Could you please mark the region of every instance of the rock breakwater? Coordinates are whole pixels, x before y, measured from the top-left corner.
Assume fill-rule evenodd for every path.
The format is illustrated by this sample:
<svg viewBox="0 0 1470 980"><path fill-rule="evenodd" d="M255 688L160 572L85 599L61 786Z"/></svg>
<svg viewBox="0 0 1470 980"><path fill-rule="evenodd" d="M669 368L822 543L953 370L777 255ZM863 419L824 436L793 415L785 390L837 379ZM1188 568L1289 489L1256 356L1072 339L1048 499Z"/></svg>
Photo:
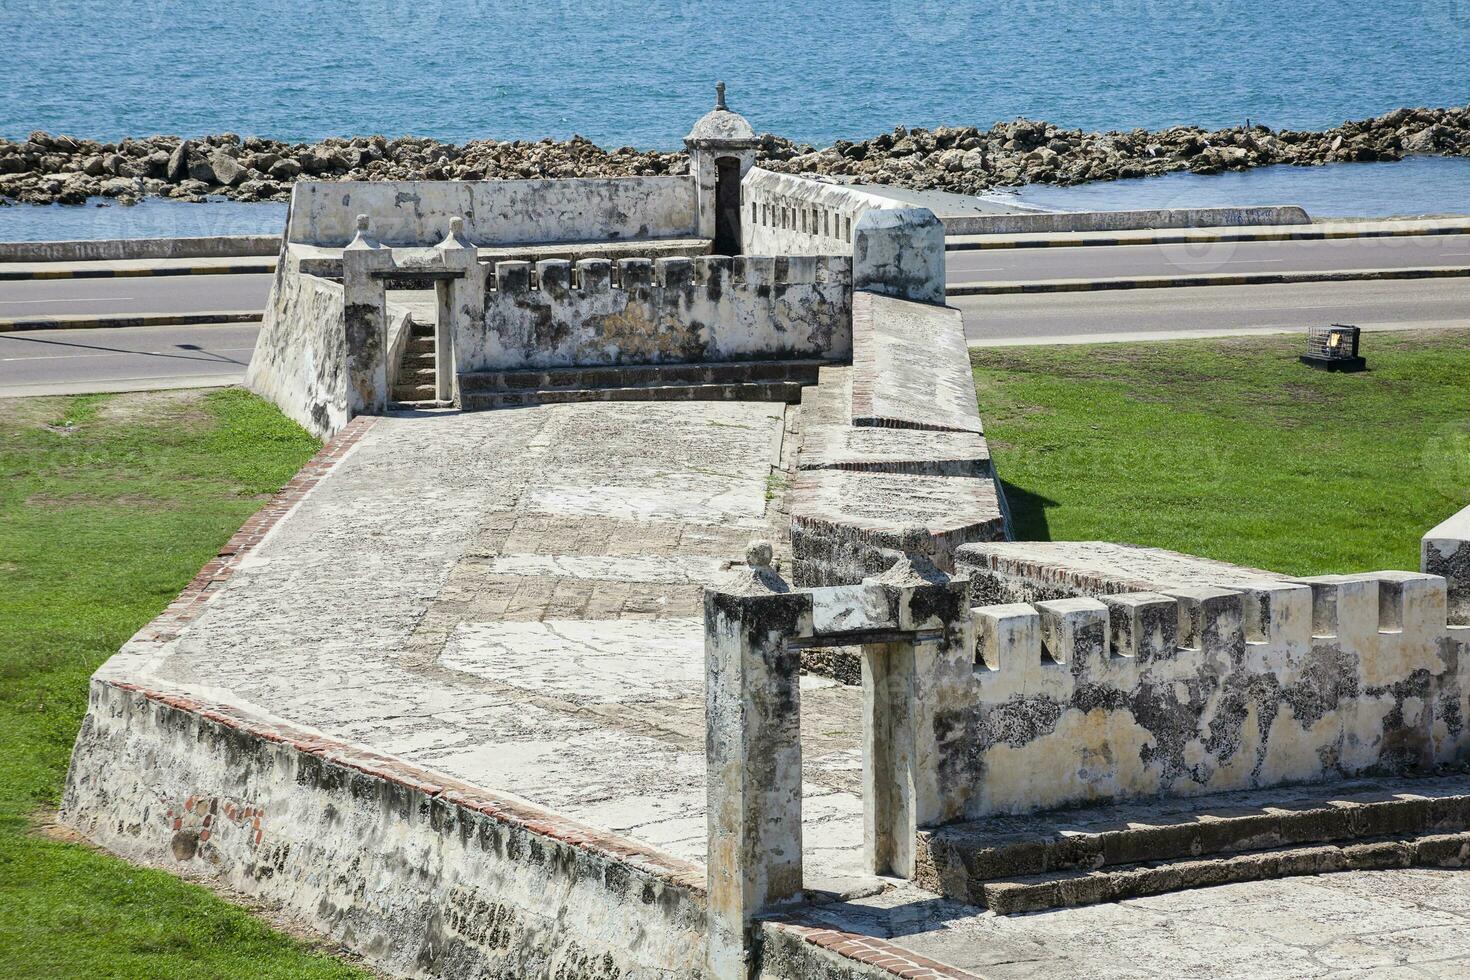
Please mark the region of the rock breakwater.
<svg viewBox="0 0 1470 980"><path fill-rule="evenodd" d="M876 183L970 194L1029 183L1075 184L1188 171L1205 174L1277 164L1312 165L1341 162L1396 160L1411 154L1470 156L1470 107L1400 109L1324 131L1273 130L1258 124L1211 131L1183 125L1161 130L1083 132L1023 118L982 129L974 127L902 128L858 142L841 140L823 149L766 133L757 156L771 170L818 175L845 182ZM80 204L97 195L130 204L148 195L200 202L213 194L240 201L284 201L296 179L337 180L454 179L463 180L680 174L688 171L684 153L622 148L606 151L583 137L535 142L482 140L456 145L427 138L333 137L310 145L223 134L194 140L157 136L106 143L36 132L23 142L0 140L0 203Z"/></svg>

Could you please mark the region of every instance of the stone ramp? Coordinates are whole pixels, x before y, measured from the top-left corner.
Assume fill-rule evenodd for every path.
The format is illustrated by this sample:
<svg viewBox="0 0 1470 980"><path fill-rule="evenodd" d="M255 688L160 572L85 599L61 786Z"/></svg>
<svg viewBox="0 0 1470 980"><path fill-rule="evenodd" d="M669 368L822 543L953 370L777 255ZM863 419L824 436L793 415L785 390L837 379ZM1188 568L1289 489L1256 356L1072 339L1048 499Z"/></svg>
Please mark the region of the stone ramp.
<svg viewBox="0 0 1470 980"><path fill-rule="evenodd" d="M165 616L135 637L97 673L71 771L62 818L100 844L135 861L213 879L363 950L391 973L455 976L495 969L506 975L690 976L703 956L704 765L702 588L754 538L769 538L787 555L779 479L795 448L782 404L689 402L550 406L497 413L413 412L358 420L251 522ZM812 882L841 893L862 887L858 692L812 677L805 687L808 860Z"/></svg>

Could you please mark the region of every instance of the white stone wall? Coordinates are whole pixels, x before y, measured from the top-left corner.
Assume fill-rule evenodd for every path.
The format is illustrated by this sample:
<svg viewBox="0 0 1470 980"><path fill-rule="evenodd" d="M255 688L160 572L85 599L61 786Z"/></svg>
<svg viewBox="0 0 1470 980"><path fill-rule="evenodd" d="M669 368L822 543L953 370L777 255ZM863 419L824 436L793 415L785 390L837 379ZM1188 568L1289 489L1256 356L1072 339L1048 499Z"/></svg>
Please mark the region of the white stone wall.
<svg viewBox="0 0 1470 980"><path fill-rule="evenodd" d="M349 422L354 413L349 374L349 346L343 284L301 272L299 257L288 246L282 252L256 344L244 381L248 389L277 405L283 413L320 438L329 438ZM400 357L409 332L409 310L389 303L385 357Z"/></svg>
<svg viewBox="0 0 1470 980"><path fill-rule="evenodd" d="M126 859L189 877L213 880L244 896L281 907L287 914L356 950L389 974L420 977L485 976L673 980L697 975L704 953L703 892L686 871L641 866L637 857L598 844L604 835L486 794L438 781L393 759L352 754L317 737L240 718L240 709L215 709L209 718L202 706L150 695L95 679L89 712L76 743L63 808L64 820L94 841Z"/></svg>
<svg viewBox="0 0 1470 980"><path fill-rule="evenodd" d="M1425 534L1421 544L1421 571L1445 577L1448 583L1449 620L1453 624L1470 626L1470 508L1465 508Z"/></svg>
<svg viewBox="0 0 1470 980"><path fill-rule="evenodd" d="M771 257L723 257L599 260L538 262L534 270L525 262L497 262L492 288L486 292L483 322L456 322L455 348L459 372L549 367L701 362L779 358L845 359L851 352L851 260L841 256Z"/></svg>
<svg viewBox="0 0 1470 980"><path fill-rule="evenodd" d="M1447 627L1445 580L1404 571L1215 587L1206 586L979 607L972 612L976 656L946 686L966 705L949 727L966 735L943 752L949 819L1024 812L1095 801L1159 795L1180 796L1418 770L1470 761L1470 689L1462 667L1470 650L1470 628ZM964 547L958 554L958 574L970 571ZM976 574L988 574L977 549Z"/></svg>
<svg viewBox="0 0 1470 980"><path fill-rule="evenodd" d="M286 249L279 260L272 291L245 380L246 388L276 404L285 414L320 438L339 431L351 418L348 396L346 335L342 284L300 273L296 258Z"/></svg>
<svg viewBox="0 0 1470 980"><path fill-rule="evenodd" d="M873 209L892 209L904 207L901 202L864 192L860 187L829 183L753 167L742 181L742 250L748 254L773 255L851 254L853 250L853 230L862 215Z"/></svg>
<svg viewBox="0 0 1470 980"><path fill-rule="evenodd" d="M467 239L480 246L639 239L698 237L694 178L686 176L651 176L645 177L470 181L299 182L294 186L287 230L287 241L329 247L343 247L355 236L355 215L369 214L375 239L388 246L430 246L446 238L451 217L463 217Z"/></svg>

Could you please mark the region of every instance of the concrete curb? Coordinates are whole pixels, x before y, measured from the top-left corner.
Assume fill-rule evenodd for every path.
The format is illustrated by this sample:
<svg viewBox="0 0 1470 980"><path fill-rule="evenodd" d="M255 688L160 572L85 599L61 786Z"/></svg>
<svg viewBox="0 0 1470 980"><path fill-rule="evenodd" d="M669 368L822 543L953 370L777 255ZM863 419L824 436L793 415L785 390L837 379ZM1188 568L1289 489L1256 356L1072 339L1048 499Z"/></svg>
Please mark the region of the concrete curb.
<svg viewBox="0 0 1470 980"><path fill-rule="evenodd" d="M947 286L946 293L948 297L1037 293L1051 293L1116 290L1325 282L1428 279L1470 277L1470 267L1434 267L1430 268L1377 269L1317 272L1228 274L1169 277L1123 278L1089 280L1066 279L1025 282L967 283Z"/></svg>
<svg viewBox="0 0 1470 980"><path fill-rule="evenodd" d="M1016 241L996 240L946 241L946 251L961 251L1069 247L1113 247L1268 242L1317 241L1407 237L1427 237L1470 234L1470 222L1457 225L1427 228L1339 229L1322 229L1312 228L1300 230L1232 232L1193 234L1186 232L1163 232L1145 237L1085 236L1078 235Z"/></svg>
<svg viewBox="0 0 1470 980"><path fill-rule="evenodd" d="M220 324L259 321L263 315L263 311L213 311L192 313L166 314L90 315L66 316L43 318L0 318L0 333L49 330L142 327L194 324Z"/></svg>
<svg viewBox="0 0 1470 980"><path fill-rule="evenodd" d="M0 262L22 263L62 261L110 261L147 259L217 258L277 256L282 241L279 235L221 235L177 238L0 242Z"/></svg>
<svg viewBox="0 0 1470 980"><path fill-rule="evenodd" d="M13 270L0 268L0 282L84 279L157 277L246 274L270 274L275 271L276 261L270 260L216 266L156 267L109 269L49 269Z"/></svg>

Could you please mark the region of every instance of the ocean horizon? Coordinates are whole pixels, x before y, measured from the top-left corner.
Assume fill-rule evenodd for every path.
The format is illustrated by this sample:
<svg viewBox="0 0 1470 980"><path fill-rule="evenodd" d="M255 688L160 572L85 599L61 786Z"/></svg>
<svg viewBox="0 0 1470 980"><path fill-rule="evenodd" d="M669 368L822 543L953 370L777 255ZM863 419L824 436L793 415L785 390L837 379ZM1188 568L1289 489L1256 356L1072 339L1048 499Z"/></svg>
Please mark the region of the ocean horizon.
<svg viewBox="0 0 1470 980"><path fill-rule="evenodd" d="M327 5L278 0L242 0L225 8L164 0L11 0L0 7L0 136L19 140L35 129L101 140L161 133L195 136L226 132L298 141L366 134L431 136L442 140L563 138L579 133L603 145L674 149L692 121L711 105L715 79L728 82L731 103L759 129L815 144L870 136L895 126L988 125L1022 115L1085 130L1196 124L1212 128L1255 122L1278 128L1321 129L1407 105L1464 105L1470 98L1464 53L1470 40L1470 2L1305 0L1286 9L1265 0L1000 0L984 4L930 0L834 0L818 7L752 0L736 7L679 0L626 3L616 0L446 0L440 3L369 0Z"/></svg>

